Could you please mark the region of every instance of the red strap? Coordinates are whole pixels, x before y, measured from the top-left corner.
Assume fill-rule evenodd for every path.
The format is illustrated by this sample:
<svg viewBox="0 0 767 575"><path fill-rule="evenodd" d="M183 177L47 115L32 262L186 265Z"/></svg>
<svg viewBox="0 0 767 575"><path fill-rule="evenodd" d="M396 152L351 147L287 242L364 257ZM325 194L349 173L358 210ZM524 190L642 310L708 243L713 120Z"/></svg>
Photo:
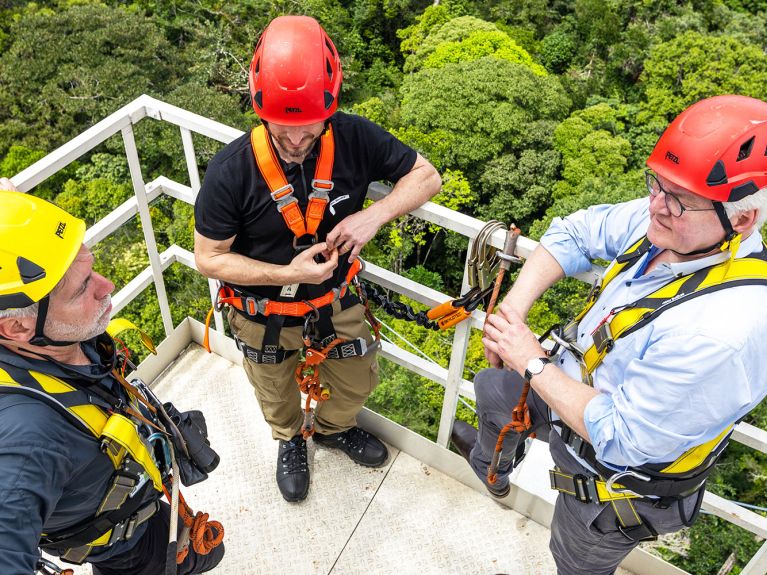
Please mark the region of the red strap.
<svg viewBox="0 0 767 575"><path fill-rule="evenodd" d="M267 131L262 124L251 131L251 140L254 156L260 172L267 184L274 200L288 227L296 237L315 234L324 216L325 209L329 201L329 193L333 188L332 175L335 149L332 125L329 124L327 129L320 138L320 151L315 170L315 177L312 183L313 192L309 196L305 220L298 205L298 201L293 194L294 190L287 180L275 153Z"/></svg>

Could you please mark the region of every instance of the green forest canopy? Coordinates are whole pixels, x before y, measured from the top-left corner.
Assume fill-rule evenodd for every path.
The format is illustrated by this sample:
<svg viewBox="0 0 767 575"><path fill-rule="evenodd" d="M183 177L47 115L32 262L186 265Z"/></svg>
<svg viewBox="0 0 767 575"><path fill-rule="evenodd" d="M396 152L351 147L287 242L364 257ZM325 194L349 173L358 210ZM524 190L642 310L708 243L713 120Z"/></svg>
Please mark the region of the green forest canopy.
<svg viewBox="0 0 767 575"><path fill-rule="evenodd" d="M435 3L422 0L170 0L67 0L31 2L10 0L0 3L0 176L11 176L143 93L244 130L258 121L249 107L246 72L258 34L273 16L290 13L311 14L323 24L341 52L345 79L341 107L380 123L432 161L443 175L444 188L435 201L479 218L515 222L528 237L539 238L552 218L595 203L617 202L643 195L643 163L666 124L685 107L703 97L734 92L767 100L767 0L698 0L685 2L628 0L451 0ZM366 259L448 293L459 292L466 240L407 217L388 225L364 251ZM111 140L34 190L93 224L132 194L121 141ZM395 365L384 364L382 383L370 400L371 407L429 437L435 437L443 390ZM744 531L708 517L691 529L686 552L660 551L678 565L696 574L715 573L729 553L735 554L737 574L760 543ZM740 445L731 446L710 487L728 497L764 507L767 488L767 458ZM182 182L187 178L178 131L142 122L135 131L147 181L161 174ZM135 222L97 247L98 263L121 288L149 263L140 229ZM179 266L165 273L175 321L203 315L209 303L205 279ZM151 207L160 250L174 243L192 249L192 207L165 198ZM582 302L584 285L566 280L550 290L531 312L530 323L539 331L570 316ZM430 332L391 317L386 321L443 366L449 358L449 334ZM159 339L163 331L157 301L149 289L124 312ZM475 336L468 350L467 377L485 365L479 340ZM202 169L221 145L198 137L194 141ZM749 417L754 424L767 429L767 408L763 405ZM462 406L458 415L471 421L473 414Z"/></svg>

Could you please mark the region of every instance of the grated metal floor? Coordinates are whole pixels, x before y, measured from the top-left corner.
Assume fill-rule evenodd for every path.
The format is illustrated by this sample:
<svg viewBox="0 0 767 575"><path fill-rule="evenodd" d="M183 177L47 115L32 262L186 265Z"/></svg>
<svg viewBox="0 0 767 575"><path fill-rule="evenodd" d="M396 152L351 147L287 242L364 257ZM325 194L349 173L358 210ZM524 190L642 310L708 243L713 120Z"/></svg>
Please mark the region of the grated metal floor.
<svg viewBox="0 0 767 575"><path fill-rule="evenodd" d="M267 575L410 575L480 575L504 573L519 575L550 575L557 572L548 550L549 530L399 450L390 447L391 456L386 467L372 470L353 464L343 453L309 444L309 455L313 484L305 502L289 504L282 499L275 484L276 447L242 368L192 343L160 377L154 387L161 399L173 401L181 409L203 408L208 422L211 443L221 457L221 464L206 482L182 491L192 508L205 511L225 525L227 554L214 575L262 574ZM90 573L86 567L76 570L77 575Z"/></svg>

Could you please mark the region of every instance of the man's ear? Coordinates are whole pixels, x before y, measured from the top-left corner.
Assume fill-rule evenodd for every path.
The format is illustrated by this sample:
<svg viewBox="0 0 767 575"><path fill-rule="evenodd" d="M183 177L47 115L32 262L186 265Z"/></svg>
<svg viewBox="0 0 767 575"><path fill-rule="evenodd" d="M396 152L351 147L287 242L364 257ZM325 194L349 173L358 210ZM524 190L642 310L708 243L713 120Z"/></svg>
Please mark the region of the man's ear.
<svg viewBox="0 0 767 575"><path fill-rule="evenodd" d="M755 226L759 213L758 209L754 208L749 210L744 211L734 216L730 219L734 231L738 233L745 233L751 230Z"/></svg>
<svg viewBox="0 0 767 575"><path fill-rule="evenodd" d="M13 317L0 319L0 338L7 340L23 343L27 342L35 335L36 316L27 316L25 317Z"/></svg>

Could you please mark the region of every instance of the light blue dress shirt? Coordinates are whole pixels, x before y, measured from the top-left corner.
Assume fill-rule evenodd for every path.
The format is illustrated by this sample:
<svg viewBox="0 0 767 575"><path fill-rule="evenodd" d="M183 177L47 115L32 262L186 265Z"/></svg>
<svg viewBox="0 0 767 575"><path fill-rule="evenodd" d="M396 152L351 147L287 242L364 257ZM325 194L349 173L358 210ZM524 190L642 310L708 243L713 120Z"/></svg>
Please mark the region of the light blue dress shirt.
<svg viewBox="0 0 767 575"><path fill-rule="evenodd" d="M585 425L600 462L617 469L645 464L671 462L689 449L714 438L735 421L743 417L767 395L767 286L735 286L692 299L669 309L642 328L618 340L593 375L594 387L601 393L586 405ZM596 206L553 221L541 242L569 276L591 269L591 259L613 260L645 234L649 223L649 199L644 198L621 204ZM643 276L642 271L659 249L654 249L610 282L578 327L578 343L584 350L592 345L591 333L612 308L628 304L659 289L677 276L684 275L727 259L730 251L683 263L661 264ZM572 354L564 352L557 363L571 378L581 381L580 366ZM742 241L737 258L762 250L762 239L758 231Z"/></svg>

